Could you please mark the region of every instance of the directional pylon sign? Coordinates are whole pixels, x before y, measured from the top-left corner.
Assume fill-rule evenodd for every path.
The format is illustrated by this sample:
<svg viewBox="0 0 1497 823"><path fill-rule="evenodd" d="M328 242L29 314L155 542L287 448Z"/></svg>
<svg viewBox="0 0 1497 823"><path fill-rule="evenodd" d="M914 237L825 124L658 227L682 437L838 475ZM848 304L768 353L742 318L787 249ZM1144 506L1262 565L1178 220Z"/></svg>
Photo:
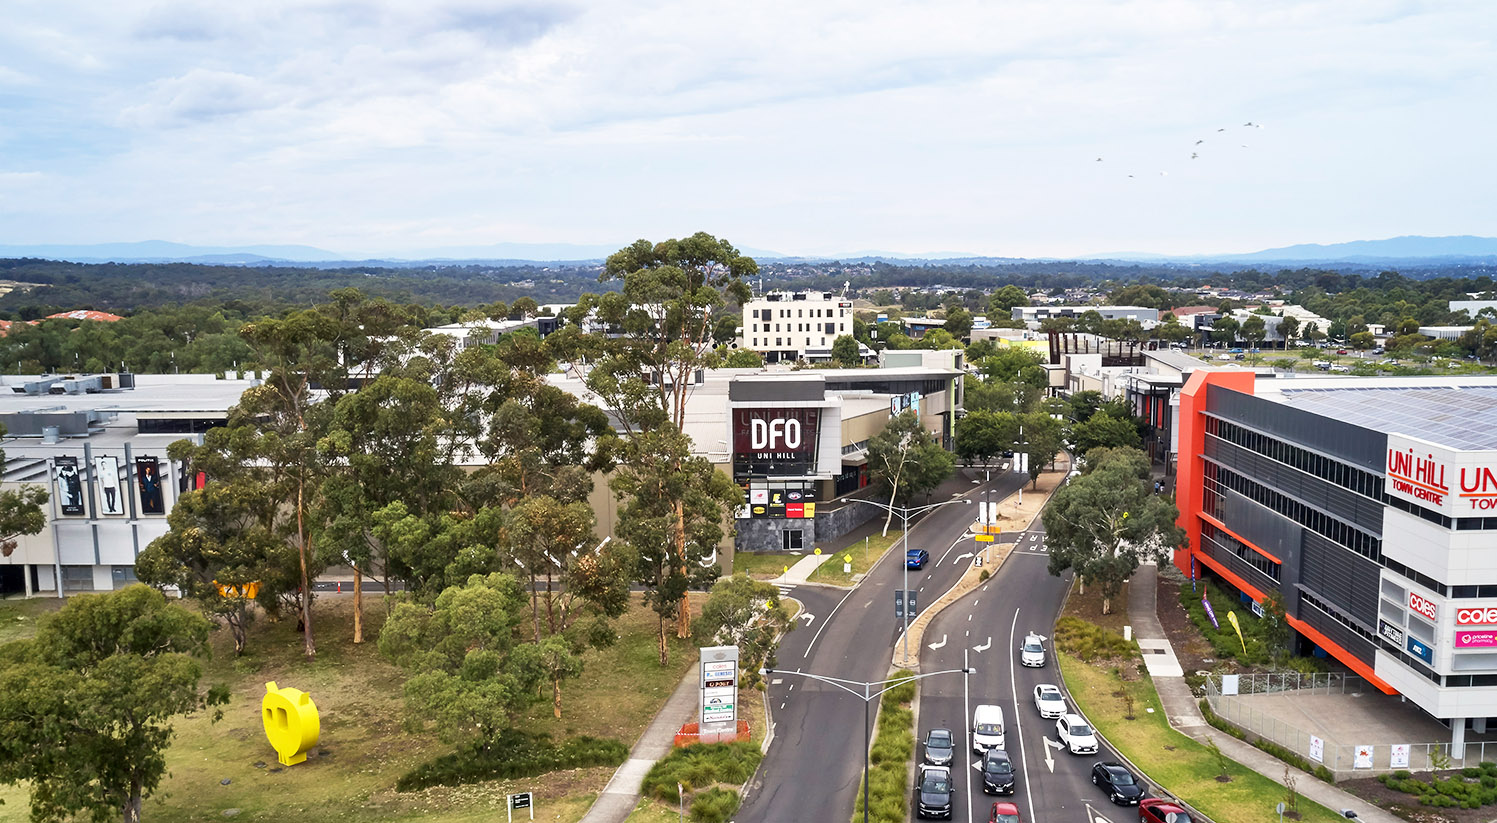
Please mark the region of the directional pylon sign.
<svg viewBox="0 0 1497 823"><path fill-rule="evenodd" d="M700 647L699 654L700 671L699 730L701 742L714 742L736 738L737 728L736 701L738 681L739 649L735 646Z"/></svg>

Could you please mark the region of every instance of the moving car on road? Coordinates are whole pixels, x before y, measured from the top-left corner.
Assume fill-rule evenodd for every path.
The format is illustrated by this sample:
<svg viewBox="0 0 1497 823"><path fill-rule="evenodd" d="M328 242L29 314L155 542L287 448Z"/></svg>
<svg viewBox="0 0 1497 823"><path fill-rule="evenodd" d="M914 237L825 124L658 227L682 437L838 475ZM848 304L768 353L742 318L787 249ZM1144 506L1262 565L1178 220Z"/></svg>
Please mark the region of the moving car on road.
<svg viewBox="0 0 1497 823"><path fill-rule="evenodd" d="M929 559L928 551L923 549L907 549L906 554L906 565L907 569L922 569Z"/></svg>
<svg viewBox="0 0 1497 823"><path fill-rule="evenodd" d="M1008 755L1002 749L992 748L985 753L982 763L983 791L988 794L1011 795L1015 792L1015 771Z"/></svg>
<svg viewBox="0 0 1497 823"><path fill-rule="evenodd" d="M930 730L924 743L925 752L924 757L925 763L938 766L947 766L951 764L954 753L954 741L950 729L936 728Z"/></svg>
<svg viewBox="0 0 1497 823"><path fill-rule="evenodd" d="M1066 714L1056 721L1057 735L1061 743L1073 754L1095 754L1098 750L1098 744L1094 733L1083 718L1075 714Z"/></svg>
<svg viewBox="0 0 1497 823"><path fill-rule="evenodd" d="M1026 667L1045 667L1046 658L1043 643L1043 637L1030 631L1025 637L1019 650L1021 664Z"/></svg>
<svg viewBox="0 0 1497 823"><path fill-rule="evenodd" d="M1144 787L1131 772L1118 762L1097 762L1092 769L1092 782L1106 792L1113 803L1120 805L1137 805L1145 794Z"/></svg>
<svg viewBox="0 0 1497 823"><path fill-rule="evenodd" d="M1007 802L999 802L993 804L987 823L1021 823L1017 805Z"/></svg>
<svg viewBox="0 0 1497 823"><path fill-rule="evenodd" d="M1163 798L1144 798L1140 804L1140 822L1145 823L1196 823L1195 819L1190 816L1185 810L1175 803Z"/></svg>
<svg viewBox="0 0 1497 823"><path fill-rule="evenodd" d="M1060 718L1068 712L1063 695L1057 687L1051 684L1040 684L1034 688L1034 699L1035 705L1041 717L1047 719Z"/></svg>
<svg viewBox="0 0 1497 823"><path fill-rule="evenodd" d="M1003 749L1005 745L1004 715L1001 705L981 704L974 709L972 728L972 746L974 753L981 754L992 748Z"/></svg>
<svg viewBox="0 0 1497 823"><path fill-rule="evenodd" d="M918 770L915 788L917 816L921 818L944 818L948 819L952 817L952 796L953 792L949 767L922 765Z"/></svg>

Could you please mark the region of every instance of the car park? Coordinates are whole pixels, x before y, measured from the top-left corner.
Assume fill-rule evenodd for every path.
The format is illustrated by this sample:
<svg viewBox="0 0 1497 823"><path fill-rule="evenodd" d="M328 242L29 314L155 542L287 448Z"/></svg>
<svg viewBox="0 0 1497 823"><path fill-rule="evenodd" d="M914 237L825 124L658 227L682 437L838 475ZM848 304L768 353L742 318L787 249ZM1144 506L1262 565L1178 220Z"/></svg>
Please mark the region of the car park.
<svg viewBox="0 0 1497 823"><path fill-rule="evenodd" d="M929 554L927 550L921 549L908 549L906 552L906 565L907 569L922 569L929 559Z"/></svg>
<svg viewBox="0 0 1497 823"><path fill-rule="evenodd" d="M1056 721L1057 736L1064 747L1073 754L1095 754L1098 750L1098 744L1094 733L1087 722L1077 714L1068 714L1063 716Z"/></svg>
<svg viewBox="0 0 1497 823"><path fill-rule="evenodd" d="M952 800L953 790L949 767L922 765L918 771L914 790L917 816L921 818L941 818L950 819L952 815Z"/></svg>
<svg viewBox="0 0 1497 823"><path fill-rule="evenodd" d="M950 730L943 728L930 729L924 742L924 762L931 765L946 766L951 764L954 753L954 741Z"/></svg>
<svg viewBox="0 0 1497 823"><path fill-rule="evenodd" d="M1019 649L1021 664L1026 667L1045 667L1046 657L1042 637L1031 632L1025 636L1024 640Z"/></svg>
<svg viewBox="0 0 1497 823"><path fill-rule="evenodd" d="M982 762L983 791L988 794L1013 795L1015 788L1015 771L1011 760L1004 750L992 747L984 755Z"/></svg>
<svg viewBox="0 0 1497 823"><path fill-rule="evenodd" d="M1140 804L1140 823L1197 823L1196 819L1177 804L1164 798L1144 798Z"/></svg>
<svg viewBox="0 0 1497 823"><path fill-rule="evenodd" d="M1042 718L1049 719L1058 718L1066 714L1067 709L1064 697L1058 688L1051 684L1039 684L1034 689L1034 700L1037 710Z"/></svg>
<svg viewBox="0 0 1497 823"><path fill-rule="evenodd" d="M1112 762L1100 762L1093 765L1091 777L1093 784L1104 790L1113 803L1119 805L1137 805L1145 794L1144 786L1131 772L1120 763Z"/></svg>
<svg viewBox="0 0 1497 823"><path fill-rule="evenodd" d="M993 803L987 823L1021 823L1017 804L1005 802Z"/></svg>

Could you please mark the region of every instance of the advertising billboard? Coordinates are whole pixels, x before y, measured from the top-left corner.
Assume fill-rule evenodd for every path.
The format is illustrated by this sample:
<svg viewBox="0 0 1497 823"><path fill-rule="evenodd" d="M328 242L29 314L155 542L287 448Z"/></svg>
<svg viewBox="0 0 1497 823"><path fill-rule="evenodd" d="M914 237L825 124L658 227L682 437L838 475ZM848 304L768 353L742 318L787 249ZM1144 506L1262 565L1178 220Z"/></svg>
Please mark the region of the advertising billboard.
<svg viewBox="0 0 1497 823"><path fill-rule="evenodd" d="M1484 512L1497 512L1497 451L1467 452L1450 450L1414 438L1391 434L1388 438L1385 472L1385 491L1390 495L1451 517L1482 517Z"/></svg>
<svg viewBox="0 0 1497 823"><path fill-rule="evenodd" d="M732 410L734 478L741 482L751 477L800 477L815 474L821 411L816 408L737 408Z"/></svg>
<svg viewBox="0 0 1497 823"><path fill-rule="evenodd" d="M163 493L159 471L159 461L157 457L142 456L135 459L139 499L142 514L165 514Z"/></svg>
<svg viewBox="0 0 1497 823"><path fill-rule="evenodd" d="M78 462L76 457L68 456L58 456L53 459L56 475L57 500L60 512L67 516L78 516L84 514L83 490L82 478L78 470Z"/></svg>

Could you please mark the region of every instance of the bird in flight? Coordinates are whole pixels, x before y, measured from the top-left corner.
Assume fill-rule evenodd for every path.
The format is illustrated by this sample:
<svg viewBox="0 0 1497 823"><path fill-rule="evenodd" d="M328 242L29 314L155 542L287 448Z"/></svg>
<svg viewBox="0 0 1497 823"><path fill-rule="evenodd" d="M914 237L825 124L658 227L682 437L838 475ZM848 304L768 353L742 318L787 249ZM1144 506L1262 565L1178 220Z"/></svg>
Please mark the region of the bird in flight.
<svg viewBox="0 0 1497 823"><path fill-rule="evenodd" d="M1096 157L1096 162L1102 162L1103 158L1099 157L1097 159Z"/></svg>
<svg viewBox="0 0 1497 823"><path fill-rule="evenodd" d="M1193 160L1198 158L1198 154L1194 152L1191 155L1191 159Z"/></svg>
<svg viewBox="0 0 1497 823"><path fill-rule="evenodd" d="M1195 143L1195 145L1199 145L1204 143L1204 139L1198 139Z"/></svg>

